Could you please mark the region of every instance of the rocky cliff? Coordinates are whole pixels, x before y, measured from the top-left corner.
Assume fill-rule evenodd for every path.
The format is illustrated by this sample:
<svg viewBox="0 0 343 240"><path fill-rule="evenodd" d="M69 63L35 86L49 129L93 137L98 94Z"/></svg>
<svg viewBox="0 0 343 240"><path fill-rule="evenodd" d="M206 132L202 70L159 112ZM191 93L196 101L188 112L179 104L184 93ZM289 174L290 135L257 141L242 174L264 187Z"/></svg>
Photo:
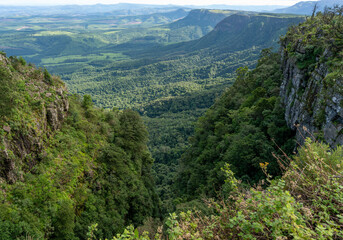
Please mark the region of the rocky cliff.
<svg viewBox="0 0 343 240"><path fill-rule="evenodd" d="M339 22L342 21L342 17L332 15L333 19L327 19L328 16L320 15L295 28L291 29L282 41L281 52L282 60L283 80L280 94L283 100L285 107L285 118L289 127L293 129L297 129L297 139L298 143L303 144L305 138L312 136L319 140L323 140L328 143L332 147L343 144L343 72L342 63L343 49L342 34L340 25L334 25L335 21Z"/></svg>
<svg viewBox="0 0 343 240"><path fill-rule="evenodd" d="M64 84L57 78L51 76L46 70L38 69L32 66L27 66L24 60L20 58L6 58L4 54L0 54L0 80L1 84L11 83L6 89L2 88L3 92L0 94L8 94L10 98L2 102L8 110L7 112L1 111L0 116L0 136L1 140L0 159L1 166L0 173L0 178L10 182L14 182L21 178L23 172L32 171L39 160L41 152L50 136L59 129L67 113L69 105L66 96L66 90Z"/></svg>

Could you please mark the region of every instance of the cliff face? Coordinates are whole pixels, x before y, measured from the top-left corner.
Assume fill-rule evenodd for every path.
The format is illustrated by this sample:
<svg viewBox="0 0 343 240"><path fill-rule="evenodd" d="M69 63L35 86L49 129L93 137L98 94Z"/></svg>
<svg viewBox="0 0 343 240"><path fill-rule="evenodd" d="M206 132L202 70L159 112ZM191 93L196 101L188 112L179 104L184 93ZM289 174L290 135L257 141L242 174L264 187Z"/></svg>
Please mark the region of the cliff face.
<svg viewBox="0 0 343 240"><path fill-rule="evenodd" d="M304 144L304 139L313 135L316 139L325 141L332 147L343 144L343 81L342 66L340 61L342 53L342 49L340 43L341 39L332 39L320 28L313 30L318 19L315 19L309 24L298 27L293 30L292 34L288 34L282 42L281 50L283 77L280 94L283 100L285 107L285 118L289 127L293 129L298 128L296 138L299 144Z"/></svg>
<svg viewBox="0 0 343 240"><path fill-rule="evenodd" d="M40 159L39 155L46 144L50 136L61 127L63 120L66 116L69 106L66 96L66 90L64 84L56 78L51 76L47 73L30 66L26 66L15 58L9 59L0 54L0 70L6 74L0 77L1 81L14 83L10 87L12 98L6 105L12 105L9 113L0 113L0 135L1 139L0 158L1 167L0 172L0 178L4 179L9 182L14 182L22 177L23 172L31 171Z"/></svg>

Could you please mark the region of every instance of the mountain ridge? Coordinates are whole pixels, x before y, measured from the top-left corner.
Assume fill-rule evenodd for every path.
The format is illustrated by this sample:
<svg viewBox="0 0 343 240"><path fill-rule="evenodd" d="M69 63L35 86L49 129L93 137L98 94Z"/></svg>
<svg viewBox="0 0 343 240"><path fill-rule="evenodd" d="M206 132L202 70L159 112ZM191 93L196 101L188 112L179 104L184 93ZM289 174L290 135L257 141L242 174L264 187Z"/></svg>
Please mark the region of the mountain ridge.
<svg viewBox="0 0 343 240"><path fill-rule="evenodd" d="M343 1L337 0L322 0L318 1L305 1L299 2L292 6L285 8L277 9L272 11L272 12L277 13L283 13L298 14L311 15L313 12L315 6L317 5L317 7L316 11L322 11L327 7L332 7L335 5L341 5Z"/></svg>

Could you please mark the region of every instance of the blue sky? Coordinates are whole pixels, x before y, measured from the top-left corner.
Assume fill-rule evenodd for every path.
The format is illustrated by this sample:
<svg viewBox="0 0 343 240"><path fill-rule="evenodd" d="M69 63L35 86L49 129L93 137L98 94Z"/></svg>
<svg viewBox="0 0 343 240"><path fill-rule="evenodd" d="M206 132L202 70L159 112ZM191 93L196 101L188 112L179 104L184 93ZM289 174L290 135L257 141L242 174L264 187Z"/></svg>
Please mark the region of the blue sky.
<svg viewBox="0 0 343 240"><path fill-rule="evenodd" d="M215 4L238 5L292 5L300 1L298 0L186 0L188 1L182 0L162 0L164 1L158 0L28 0L0 0L0 5L63 5L74 4L87 5L100 3L105 4L114 4L122 2L128 3L161 4L166 4L189 5L208 5ZM309 0L302 0L305 1Z"/></svg>

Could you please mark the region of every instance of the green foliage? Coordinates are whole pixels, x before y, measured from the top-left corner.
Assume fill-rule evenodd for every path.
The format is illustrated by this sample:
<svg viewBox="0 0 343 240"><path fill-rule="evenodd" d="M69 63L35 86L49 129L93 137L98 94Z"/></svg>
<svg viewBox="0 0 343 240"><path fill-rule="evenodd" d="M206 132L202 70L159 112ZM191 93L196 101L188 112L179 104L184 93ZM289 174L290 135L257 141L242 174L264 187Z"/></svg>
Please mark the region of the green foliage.
<svg viewBox="0 0 343 240"><path fill-rule="evenodd" d="M342 188L342 156L343 150L341 146L334 150L329 150L329 146L307 140L305 145L300 149L298 154L291 163L282 179L271 181L267 179L269 186L264 190L260 186L249 190L243 189L239 182L233 178L231 170L226 167L225 171L228 177L227 182L232 192L229 197L218 202L210 201L209 207L216 210L216 214L204 216L194 212L183 212L179 214L171 214L166 223L168 228L167 232L169 239L301 239L342 239L342 201L343 197ZM261 164L262 169L267 172L267 164Z"/></svg>
<svg viewBox="0 0 343 240"><path fill-rule="evenodd" d="M338 146L335 150L331 150L329 146L315 142L313 143L310 139L306 139L305 146L299 150L299 154L294 159L284 177L287 189L300 201L305 203L307 217L317 235L326 239L339 239L343 237L342 232L342 218L341 214L343 210L342 175L343 171L342 158L343 150L342 146Z"/></svg>
<svg viewBox="0 0 343 240"><path fill-rule="evenodd" d="M141 236L136 228L136 230L134 230L134 228L131 224L130 226L126 228L122 234L117 234L117 236L112 238L114 239L112 240L148 240L150 239L147 232L144 232Z"/></svg>
<svg viewBox="0 0 343 240"><path fill-rule="evenodd" d="M279 56L268 50L262 52L261 57L255 70L251 71L246 68L238 68L236 82L228 89L198 122L195 134L191 141L192 146L186 152L181 159L176 185L177 191L186 198L191 199L202 194L216 196L221 190L225 177L220 170L225 164L229 163L236 177L247 183L255 183L265 177L260 168L260 162L270 162L269 169L271 175L276 176L282 174L272 152L280 153L278 147L289 153L293 150L294 144L292 140L294 134L288 129L284 120L284 114L278 96L278 92L281 76Z"/></svg>
<svg viewBox="0 0 343 240"><path fill-rule="evenodd" d="M12 77L9 69L1 64L0 67L0 116L2 120L2 118L11 114L11 110L14 106L14 102L16 89L16 80L13 76Z"/></svg>
<svg viewBox="0 0 343 240"><path fill-rule="evenodd" d="M227 178L226 183L231 192L228 197L220 201L207 200L209 209L214 213L206 215L196 211L190 211L170 214L165 223L165 238L170 239L275 239L342 239L342 218L341 214L343 210L342 173L342 159L343 149L341 145L336 150L330 150L328 145L312 141L308 139L303 147L299 148L299 153L288 167L282 179L275 180L265 179L269 186L264 189L260 186L248 190L242 187L241 182L235 179L229 165L225 166L223 170ZM159 234L148 237L148 233L141 234L131 226L123 232L112 239L162 239ZM263 163L261 167L268 176L268 164ZM278 158L282 163L285 159Z"/></svg>
<svg viewBox="0 0 343 240"><path fill-rule="evenodd" d="M84 95L83 98L82 107L86 108L84 109L89 109L93 106L93 102L90 95Z"/></svg>
<svg viewBox="0 0 343 240"><path fill-rule="evenodd" d="M59 117L60 127L52 127L43 110L53 105L60 109L66 108L63 86L56 78L51 76L49 85L45 79L48 74L28 66L19 66L20 72L14 70L10 72L11 62L1 60L4 85L11 82L11 78L16 79L16 88L12 87L8 89L14 91L15 103L20 104L21 108L12 106L11 115L1 115L1 160L0 185L0 239L87 239L87 227L98 222L96 236L102 238L108 237L122 231L129 224L139 225L148 217L159 215L159 203L154 187L151 171L152 159L146 145L147 141L147 132L138 113L131 110L119 112L118 110L108 111L94 107L90 96L85 96L82 101L78 95L68 96L69 112L59 112L57 116L65 115L65 119ZM17 146L22 138L26 145L33 141L41 140L36 144L20 151ZM3 126L10 126L6 133ZM4 150L12 154L4 155ZM11 168L11 163L16 168Z"/></svg>
<svg viewBox="0 0 343 240"><path fill-rule="evenodd" d="M46 68L45 67L43 72L44 78L44 80L49 84L53 83L52 82L52 77Z"/></svg>
<svg viewBox="0 0 343 240"><path fill-rule="evenodd" d="M19 59L18 59L21 64L21 65L25 66L26 64L26 63L25 59L21 56L20 55Z"/></svg>
<svg viewBox="0 0 343 240"><path fill-rule="evenodd" d="M215 96L230 84L234 69L244 65L253 66L261 46L275 42L271 36L280 33L289 22L298 22L302 18L285 19L269 15L258 16L235 16L239 19L249 20L240 36L234 28L229 36L215 32L198 41L146 51L146 46L157 46L156 43L175 41L175 31L168 28L142 30L128 29L118 32L104 32L75 34L78 30L50 33L38 31L29 35L34 41L26 54L31 55L37 62L50 64L51 68L65 76L72 91L84 94L83 99L75 95L69 97L70 109L60 131L48 126L47 132L39 133L39 126L46 126L44 111L56 103L53 99L62 99L57 89L61 83L46 70L40 70L27 66L23 58L12 57L9 62L0 66L1 141L1 148L8 156L0 170L0 239L106 239L151 239L147 232L140 235L136 227L150 217L160 217L160 205L151 171L153 160L147 147L148 133L138 113L131 110L107 110L95 108L93 103L106 107L133 107L145 115L151 134L150 148L158 163L154 168L158 184L158 192L163 198L163 214L174 209L174 204L179 202L179 210L197 206L199 201L183 202L203 196L222 197L222 202L210 202L208 211L171 214L166 223L166 234L168 239L274 239L281 237L299 239L342 239L342 150L329 151L327 146L308 142L291 164L283 179L270 181L271 177L280 175L281 171L273 153L290 153L294 148L293 133L287 129L278 95L281 76L279 55L272 53L270 49L263 50L255 70L249 71L248 67L237 68L235 83L198 122L190 147L180 160L180 166L176 169L176 160L188 146L187 137L193 133L192 123L214 100ZM340 77L341 19L326 12L322 17L325 21L324 35L334 40L319 42L311 33L306 35L304 54L296 55L294 45L288 43L288 51L296 57L299 69L313 71L317 59L328 45L335 50L331 67L333 71L326 79L327 86L332 86L336 78ZM24 159L20 159L18 152L6 149L6 141L13 142L26 137L43 139ZM208 27L186 26L185 35L177 39L195 39L211 29ZM248 191L241 186L262 181L266 173L269 186L264 190L260 187ZM155 21L168 21L159 16L153 20L141 16L147 25ZM8 171L8 160L12 161L14 168ZM278 160L287 165L291 159ZM128 17L117 21L138 20ZM316 121L323 122L323 116L319 115ZM40 85L37 91L31 88L36 84ZM13 172L14 178L9 182L9 177ZM327 30L330 25L335 31ZM260 36L256 41L252 36ZM175 200L175 192L180 196Z"/></svg>
<svg viewBox="0 0 343 240"><path fill-rule="evenodd" d="M322 12L318 12L316 16L309 18L303 23L298 26L290 28L285 37L281 39L284 46L287 46L285 50L291 56L295 56L299 69L310 71L313 71L318 64L317 58L321 58L320 64L324 61L330 65L330 61L332 63L330 67L332 72L341 69L341 61L337 59L343 49L342 35L343 29L343 25L342 6L337 6L332 8L327 8ZM326 56L321 56L326 49ZM327 56L328 51L331 53Z"/></svg>
<svg viewBox="0 0 343 240"><path fill-rule="evenodd" d="M169 185L174 182L177 160L189 144L188 139L193 133L194 122L232 82L235 69L242 66L254 67L261 48L277 44L277 39L281 32L285 32L288 25L302 20L303 18L265 15L257 16L249 14L252 20L251 24L245 25L241 29L243 33L232 32L225 27L226 22L222 25L209 37L199 39L215 28L218 22L227 16L231 16L238 12L227 10L220 11L208 10L192 10L187 17L183 18L187 13L181 10L166 13L136 16L94 15L82 15L77 18L54 15L48 20L54 22L45 24L47 16L17 17L15 22L0 22L1 27L10 31L3 31L0 45L9 46L9 54L24 56L38 65L47 67L50 71L61 76L66 82L70 91L84 95L90 95L97 106L111 109L115 106L120 109L132 108L147 116L144 120L148 126L150 135L149 148L158 165L154 167L158 184L158 191L165 207L164 213L174 210L173 192ZM21 31L12 31L28 24L32 28ZM87 110L86 114L89 119L94 115L93 111ZM188 43L170 44L190 40L196 40ZM113 20L116 25L106 23ZM85 130L92 125L85 124ZM48 83L50 78L45 74ZM233 18L233 26L237 24Z"/></svg>

